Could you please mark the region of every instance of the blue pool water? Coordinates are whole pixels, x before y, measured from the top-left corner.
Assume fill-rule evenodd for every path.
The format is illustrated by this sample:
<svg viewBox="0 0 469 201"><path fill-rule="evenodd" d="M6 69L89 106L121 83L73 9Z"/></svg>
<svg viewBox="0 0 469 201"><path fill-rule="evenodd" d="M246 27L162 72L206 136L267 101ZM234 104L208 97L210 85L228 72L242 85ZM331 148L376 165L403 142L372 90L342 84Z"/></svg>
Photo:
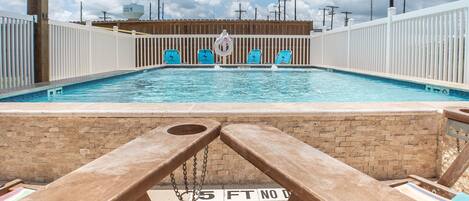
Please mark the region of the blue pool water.
<svg viewBox="0 0 469 201"><path fill-rule="evenodd" d="M123 103L136 102L146 103L209 102L243 103L250 102L375 102L420 101L464 101L469 99L465 92L451 91L450 95L447 95L426 91L424 85L414 84L398 81L348 73L333 72L317 69L281 69L277 70L263 69L199 69L169 68L153 70L69 86L63 88L63 94L52 97L47 97L46 92L42 92L5 99L0 101L33 102L119 102Z"/></svg>

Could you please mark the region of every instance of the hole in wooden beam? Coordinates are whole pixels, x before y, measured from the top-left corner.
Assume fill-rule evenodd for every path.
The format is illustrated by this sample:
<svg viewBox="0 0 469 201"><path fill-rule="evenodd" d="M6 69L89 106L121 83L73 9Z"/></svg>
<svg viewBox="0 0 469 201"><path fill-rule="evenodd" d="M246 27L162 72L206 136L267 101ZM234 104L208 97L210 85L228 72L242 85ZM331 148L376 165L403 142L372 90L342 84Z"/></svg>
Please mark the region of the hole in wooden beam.
<svg viewBox="0 0 469 201"><path fill-rule="evenodd" d="M207 130L207 127L203 125L193 124L184 124L180 125L177 125L172 127L167 130L167 133L175 135L191 135L201 133Z"/></svg>

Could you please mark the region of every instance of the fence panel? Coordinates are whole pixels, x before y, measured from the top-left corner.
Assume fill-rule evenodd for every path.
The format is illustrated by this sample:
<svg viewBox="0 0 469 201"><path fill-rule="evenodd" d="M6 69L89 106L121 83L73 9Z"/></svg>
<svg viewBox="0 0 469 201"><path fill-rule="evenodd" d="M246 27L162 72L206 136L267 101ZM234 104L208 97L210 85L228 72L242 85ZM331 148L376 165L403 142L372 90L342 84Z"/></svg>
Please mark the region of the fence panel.
<svg viewBox="0 0 469 201"><path fill-rule="evenodd" d="M314 65L326 65L400 75L459 83L469 83L469 40L469 0L462 0L399 15L393 15L393 9L390 10L390 15L386 18L338 29L313 36L312 39L316 45L311 47L315 55L310 63Z"/></svg>
<svg viewBox="0 0 469 201"><path fill-rule="evenodd" d="M19 87L29 85L34 83L34 18L31 16L26 16L0 11L0 89L5 89Z"/></svg>
<svg viewBox="0 0 469 201"><path fill-rule="evenodd" d="M336 66L346 66L347 64L347 31L338 30L333 33L332 33L325 35L324 40L325 45L324 48L324 61L327 65Z"/></svg>
<svg viewBox="0 0 469 201"><path fill-rule="evenodd" d="M95 27L56 21L49 21L50 33L50 81L77 77L94 74L119 70L135 69L135 41L134 36L127 34L119 33L116 31L110 31Z"/></svg>
<svg viewBox="0 0 469 201"><path fill-rule="evenodd" d="M297 65L310 65L310 41L311 39L309 35L288 36L282 35L231 35L234 42L234 46L233 53L226 57L225 63L219 55L215 57L215 63L238 64L242 64L247 62L247 56L250 50L259 48L262 52L262 63L266 64L274 62L277 52L284 49L292 51L292 64ZM187 64L197 64L197 51L201 49L213 49L213 43L219 35L145 35L141 36L136 36L136 66L139 67L151 66L163 64L163 54L166 49L176 49L180 52L182 63Z"/></svg>
<svg viewBox="0 0 469 201"><path fill-rule="evenodd" d="M394 16L392 26L393 33L392 38L391 66L390 73L401 75L411 76L460 83L465 83L464 77L465 71L464 65L465 55L465 37L467 34L467 8L461 7L451 7L444 5L440 8L448 8L444 10L437 9L438 12L418 16L408 15Z"/></svg>

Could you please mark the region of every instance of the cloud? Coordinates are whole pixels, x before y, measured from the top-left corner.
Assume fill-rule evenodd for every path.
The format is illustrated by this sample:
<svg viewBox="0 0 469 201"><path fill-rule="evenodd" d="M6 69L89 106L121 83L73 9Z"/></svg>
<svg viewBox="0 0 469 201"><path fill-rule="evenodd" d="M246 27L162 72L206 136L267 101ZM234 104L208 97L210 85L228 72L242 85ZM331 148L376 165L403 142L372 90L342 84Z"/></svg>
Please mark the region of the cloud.
<svg viewBox="0 0 469 201"><path fill-rule="evenodd" d="M243 19L250 18L254 18L255 7L258 9L258 19L274 18L273 10L276 5L278 0L159 0L165 3L165 18L224 18L235 19L238 15L234 11L239 8L239 3L242 3L242 9L247 11L243 15ZM380 0L296 0L297 6L297 19L302 20L314 20L316 25L322 25L322 8L328 5L333 5L341 7L336 11L335 22L336 26L343 26L344 16L341 11L351 11L356 23L368 21L370 17L370 2L373 1L374 18L381 18L387 15L388 1ZM123 19L122 10L122 6L132 2L141 4L145 6L145 14L141 19L148 19L149 7L149 3L152 2L152 16L156 16L156 4L157 0L81 0L84 5L84 10L83 15L85 20L96 20L103 15L102 11L106 11L114 19ZM49 0L50 15L51 19L65 21L72 21L79 20L80 13L79 12L80 0ZM26 14L26 0L0 0L0 10L6 10L12 12ZM410 11L432 6L455 0L407 0L407 10ZM287 19L293 19L294 15L294 0L288 0L286 6L286 15ZM398 13L402 12L403 0L395 0ZM326 16L327 25L330 23L330 16ZM282 13L283 11L283 2L282 4Z"/></svg>

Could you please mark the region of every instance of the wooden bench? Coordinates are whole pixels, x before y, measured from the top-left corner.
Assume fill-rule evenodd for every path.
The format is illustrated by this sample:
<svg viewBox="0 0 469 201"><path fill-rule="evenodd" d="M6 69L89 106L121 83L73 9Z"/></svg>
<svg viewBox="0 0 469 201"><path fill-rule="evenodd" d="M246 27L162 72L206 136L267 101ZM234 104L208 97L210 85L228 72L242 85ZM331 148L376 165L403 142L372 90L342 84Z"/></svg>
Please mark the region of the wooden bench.
<svg viewBox="0 0 469 201"><path fill-rule="evenodd" d="M266 126L238 124L225 127L222 129L221 140L228 145L235 151L279 184L284 187L292 193L290 200L313 201L319 200L336 201L410 201L411 199L398 191L328 155L275 128Z"/></svg>
<svg viewBox="0 0 469 201"><path fill-rule="evenodd" d="M207 120L193 119L158 128L142 136L83 166L48 185L43 189L26 198L25 200L50 201L65 201L69 200L80 201L103 201L114 200L119 201L150 200L146 192L150 189L211 142L218 137L220 129L220 123L212 120Z"/></svg>

